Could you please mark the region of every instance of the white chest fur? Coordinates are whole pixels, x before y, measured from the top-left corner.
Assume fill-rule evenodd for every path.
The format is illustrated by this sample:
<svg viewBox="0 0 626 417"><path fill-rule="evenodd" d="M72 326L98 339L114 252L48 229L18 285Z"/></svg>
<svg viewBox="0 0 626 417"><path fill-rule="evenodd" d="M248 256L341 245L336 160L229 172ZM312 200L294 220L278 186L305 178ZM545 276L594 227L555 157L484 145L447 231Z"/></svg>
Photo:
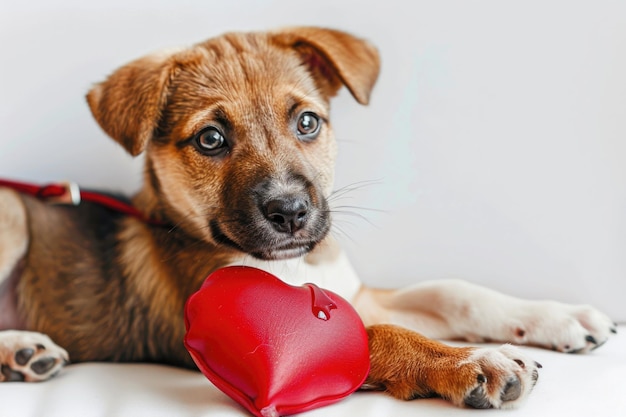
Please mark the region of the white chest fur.
<svg viewBox="0 0 626 417"><path fill-rule="evenodd" d="M344 252L340 251L331 259L317 259L313 262L305 257L285 260L269 261L259 260L246 255L230 265L239 265L255 267L269 272L290 285L300 286L306 283L313 283L322 288L334 292L349 301L353 300L361 285L357 275Z"/></svg>

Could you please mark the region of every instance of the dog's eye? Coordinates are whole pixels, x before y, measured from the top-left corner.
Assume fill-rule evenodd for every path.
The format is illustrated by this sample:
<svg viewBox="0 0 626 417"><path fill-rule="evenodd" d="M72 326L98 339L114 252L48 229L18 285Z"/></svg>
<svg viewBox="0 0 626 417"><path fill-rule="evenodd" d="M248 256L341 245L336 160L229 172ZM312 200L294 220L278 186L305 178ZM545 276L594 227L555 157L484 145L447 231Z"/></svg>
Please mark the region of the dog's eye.
<svg viewBox="0 0 626 417"><path fill-rule="evenodd" d="M309 112L303 112L299 117L297 125L297 133L300 139L305 140L311 140L315 139L320 130L321 124L319 117L315 113Z"/></svg>
<svg viewBox="0 0 626 417"><path fill-rule="evenodd" d="M208 127L197 134L195 138L195 142L199 150L204 153L210 155L216 155L220 153L225 149L226 145L226 141L223 135L217 128L213 127Z"/></svg>

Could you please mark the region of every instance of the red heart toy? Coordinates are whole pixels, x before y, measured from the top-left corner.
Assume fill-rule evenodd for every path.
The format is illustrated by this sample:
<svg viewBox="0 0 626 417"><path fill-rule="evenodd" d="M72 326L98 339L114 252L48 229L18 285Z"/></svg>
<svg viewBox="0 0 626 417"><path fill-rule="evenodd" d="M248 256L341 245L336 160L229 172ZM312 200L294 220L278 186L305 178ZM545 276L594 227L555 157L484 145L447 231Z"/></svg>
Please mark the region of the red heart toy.
<svg viewBox="0 0 626 417"><path fill-rule="evenodd" d="M349 303L336 294L308 283L300 287L288 285L267 272L251 267L233 266L220 269L209 275L200 290L188 299L185 309L186 334L185 345L200 370L212 383L255 415L265 417L294 414L339 401L359 388L369 372L369 352L366 332L360 317Z"/></svg>

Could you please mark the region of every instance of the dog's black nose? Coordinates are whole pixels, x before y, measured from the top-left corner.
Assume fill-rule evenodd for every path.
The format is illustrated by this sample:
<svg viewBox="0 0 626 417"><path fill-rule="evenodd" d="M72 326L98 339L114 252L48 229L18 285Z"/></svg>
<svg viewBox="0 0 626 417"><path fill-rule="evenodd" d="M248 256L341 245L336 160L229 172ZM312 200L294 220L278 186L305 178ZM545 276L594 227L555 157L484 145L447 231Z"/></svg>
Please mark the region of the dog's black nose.
<svg viewBox="0 0 626 417"><path fill-rule="evenodd" d="M281 197L270 200L265 206L265 216L271 223L276 230L283 233L294 233L303 227L306 221L308 213L308 201L304 198L296 196L290 197Z"/></svg>

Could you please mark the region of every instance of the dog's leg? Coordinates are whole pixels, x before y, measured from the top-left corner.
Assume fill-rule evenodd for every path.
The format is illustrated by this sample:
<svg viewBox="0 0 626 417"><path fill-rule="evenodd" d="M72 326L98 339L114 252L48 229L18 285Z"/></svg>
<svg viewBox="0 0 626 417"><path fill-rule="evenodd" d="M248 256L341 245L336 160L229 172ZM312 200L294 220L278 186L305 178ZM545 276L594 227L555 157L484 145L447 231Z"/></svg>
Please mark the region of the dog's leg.
<svg viewBox="0 0 626 417"><path fill-rule="evenodd" d="M356 298L355 305L366 324L389 323L405 326L435 339L461 339L473 342L493 341L538 346L559 351L573 353L586 352L603 344L616 329L609 317L592 307L571 305L550 301L531 301L508 296L483 287L459 280L442 280L422 283L402 290L378 290L363 288Z"/></svg>
<svg viewBox="0 0 626 417"><path fill-rule="evenodd" d="M475 408L512 408L523 402L531 391L538 378L537 368L541 366L525 356L520 349L507 345L497 348L452 347L428 339L412 331L394 325L376 325L368 327L371 362L370 373L363 388L383 390L397 398L408 400L418 398L438 396L446 399L458 406L467 406Z"/></svg>
<svg viewBox="0 0 626 417"><path fill-rule="evenodd" d="M41 381L49 378L58 372L68 361L68 355L66 351L53 343L48 336L34 332L10 330L3 330L17 325L14 295L14 281L18 278L13 273L19 262L24 256L28 247L28 231L26 210L19 196L10 190L0 188L0 382L9 381Z"/></svg>

